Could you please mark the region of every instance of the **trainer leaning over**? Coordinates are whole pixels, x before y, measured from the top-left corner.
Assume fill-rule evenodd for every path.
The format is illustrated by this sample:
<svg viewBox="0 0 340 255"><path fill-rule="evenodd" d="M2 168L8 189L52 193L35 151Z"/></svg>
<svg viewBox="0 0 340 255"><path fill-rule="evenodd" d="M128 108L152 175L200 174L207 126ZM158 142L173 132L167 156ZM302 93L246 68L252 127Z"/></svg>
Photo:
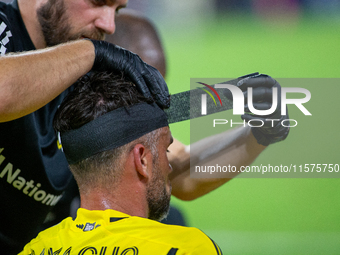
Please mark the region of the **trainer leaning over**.
<svg viewBox="0 0 340 255"><path fill-rule="evenodd" d="M84 40L84 38L103 40L105 34L113 33L115 29L114 18L116 12L127 4L127 0L16 0L10 4L0 3L0 75L0 202L1 206L0 254L15 254L21 250L24 244L36 235L38 226L43 223L49 210L57 203L71 176L64 154L57 146L55 134L52 125L53 116L66 94L72 89L71 85L79 78L91 70L123 70L147 98L154 94L157 102L162 107L167 107L169 102L167 87L159 72L142 61L137 55L104 41Z"/></svg>

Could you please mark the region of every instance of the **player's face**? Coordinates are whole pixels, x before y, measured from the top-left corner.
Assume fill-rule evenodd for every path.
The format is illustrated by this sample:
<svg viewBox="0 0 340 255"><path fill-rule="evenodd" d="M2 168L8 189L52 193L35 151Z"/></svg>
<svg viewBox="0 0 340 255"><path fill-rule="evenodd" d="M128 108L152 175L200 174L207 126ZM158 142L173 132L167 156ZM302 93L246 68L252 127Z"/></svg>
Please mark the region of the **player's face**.
<svg viewBox="0 0 340 255"><path fill-rule="evenodd" d="M166 128L162 128L162 134L161 134L157 148L158 154L154 159L153 166L152 178L149 186L147 192L147 199L149 207L149 219L157 220L161 220L166 217L169 210L170 199L171 195L171 184L169 178L169 174L171 173L172 169L167 157L167 147L171 144L173 139L170 132L168 127L164 127Z"/></svg>
<svg viewBox="0 0 340 255"><path fill-rule="evenodd" d="M115 24L114 20L116 12L121 8L125 7L127 3L127 0L49 0L37 10L37 15L42 31L47 46L51 46L72 40L84 38L89 38L98 40L102 40L105 38L105 34L112 34L115 30Z"/></svg>

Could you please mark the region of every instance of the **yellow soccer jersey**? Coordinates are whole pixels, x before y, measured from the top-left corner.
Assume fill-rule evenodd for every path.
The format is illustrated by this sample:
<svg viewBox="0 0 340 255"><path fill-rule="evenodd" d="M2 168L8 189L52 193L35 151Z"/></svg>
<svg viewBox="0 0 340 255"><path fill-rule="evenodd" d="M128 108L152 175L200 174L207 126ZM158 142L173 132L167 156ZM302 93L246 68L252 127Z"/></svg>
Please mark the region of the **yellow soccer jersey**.
<svg viewBox="0 0 340 255"><path fill-rule="evenodd" d="M208 237L202 232L195 228L163 224L158 222L140 217L132 216L114 210L96 211L92 211L80 208L77 213L77 218L73 221L71 217L65 219L61 223L41 232L38 236L25 246L23 251L18 255L40 255L44 254L59 255L185 255L192 255L196 254L205 255L218 255L222 253L219 247Z"/></svg>

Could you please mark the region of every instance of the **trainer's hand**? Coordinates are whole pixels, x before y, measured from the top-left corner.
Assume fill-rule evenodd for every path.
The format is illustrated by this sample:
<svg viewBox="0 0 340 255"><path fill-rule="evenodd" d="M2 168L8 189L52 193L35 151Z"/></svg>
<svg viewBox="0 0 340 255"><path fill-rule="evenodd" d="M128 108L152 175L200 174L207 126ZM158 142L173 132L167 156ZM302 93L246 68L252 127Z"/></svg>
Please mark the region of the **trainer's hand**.
<svg viewBox="0 0 340 255"><path fill-rule="evenodd" d="M170 97L167 85L162 76L157 69L143 62L139 56L125 49L105 41L101 41L91 40L95 48L95 59L92 70L99 71L111 71L115 70L124 71L129 78L134 82L140 92L147 98L151 98L153 97L158 105L163 108L168 108L170 105Z"/></svg>
<svg viewBox="0 0 340 255"><path fill-rule="evenodd" d="M247 102L248 96L247 87L253 87L253 105L256 110L266 110L271 108L272 102L272 94L273 88L277 88L277 108L272 114L264 116L262 115L253 115L250 111L247 103L245 103L245 114L240 117L246 121L258 119L263 121L264 125L261 127L252 127L252 132L258 143L266 146L284 140L288 135L289 131L289 127L284 127L289 125L289 121L284 121L285 126L280 125L284 119L289 119L288 114L288 108L285 115L281 115L281 86L277 81L268 75L260 74L251 74L251 75L240 77L237 86L243 91L246 102ZM261 126L261 122L252 121L252 125ZM275 119L275 121L266 121L266 119Z"/></svg>

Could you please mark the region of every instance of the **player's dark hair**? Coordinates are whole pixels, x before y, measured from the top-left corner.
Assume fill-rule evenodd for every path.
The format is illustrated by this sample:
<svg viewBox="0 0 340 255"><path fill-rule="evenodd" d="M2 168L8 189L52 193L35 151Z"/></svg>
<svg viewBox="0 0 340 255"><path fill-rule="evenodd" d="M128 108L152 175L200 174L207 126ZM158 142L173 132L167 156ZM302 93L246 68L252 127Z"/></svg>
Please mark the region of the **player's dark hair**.
<svg viewBox="0 0 340 255"><path fill-rule="evenodd" d="M54 127L57 132L64 132L70 130L77 129L89 122L109 112L122 107L126 107L143 102L150 102L151 100L146 98L140 94L134 84L127 79L123 74L99 72L91 72L78 80L74 86L74 89L64 100L57 111L54 120ZM155 157L157 156L156 143L159 137L159 129L145 135L133 142L123 146L96 154L77 163L70 165L71 170L77 181L79 188L84 190L92 184L104 186L113 184L115 180L106 178L110 176L116 179L119 178L122 166L120 164L120 159L122 155L132 149L136 143L142 143L151 150Z"/></svg>
<svg viewBox="0 0 340 255"><path fill-rule="evenodd" d="M134 84L131 82L121 74L101 72L92 72L79 79L75 85L74 90L68 95L60 106L54 118L54 127L56 131L61 132L76 129L106 113L121 107L128 106L143 102L150 102L150 99L148 100L138 92Z"/></svg>

